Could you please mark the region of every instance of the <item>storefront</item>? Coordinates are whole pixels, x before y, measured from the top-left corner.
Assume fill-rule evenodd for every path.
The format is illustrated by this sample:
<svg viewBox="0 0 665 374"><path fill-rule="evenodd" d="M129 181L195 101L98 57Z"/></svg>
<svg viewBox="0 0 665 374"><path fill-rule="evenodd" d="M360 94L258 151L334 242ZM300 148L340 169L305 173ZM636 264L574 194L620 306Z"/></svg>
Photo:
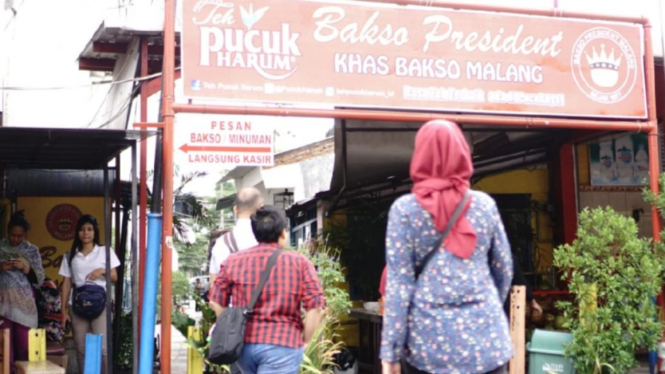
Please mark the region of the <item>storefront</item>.
<svg viewBox="0 0 665 374"><path fill-rule="evenodd" d="M537 288L550 293L558 287L552 267L552 247L573 240L583 195L581 163L588 159L590 185L600 157L630 161L633 176L627 176L627 166L613 174L636 182L647 164L651 189L658 190L659 159L654 62L649 23L643 19L592 15L456 4L455 9L422 6L421 1L401 0L394 4L353 2L331 3L302 1L295 10L291 0L253 2L249 11L239 4L222 7L184 2L181 41L185 105L165 100L165 157L170 151L174 115L178 113L243 114L336 118L335 167L330 192L319 196L323 203L317 203L317 227L353 227L355 242L348 249L349 281L353 297L364 300L375 298L382 261L386 211L393 199L409 190L408 169L415 132L426 121L443 117L461 125L473 150L475 168L474 187L496 196L516 252ZM166 1L165 36L165 98L172 96L174 56L168 48L174 40L172 2ZM650 224L655 241L660 239L660 218L652 213ZM630 143L617 134L624 132L648 134ZM578 152L587 142L594 142L586 159ZM304 209L308 225L314 222L313 214ZM275 103L267 107L257 107L246 102ZM169 336L161 344L169 347Z"/></svg>

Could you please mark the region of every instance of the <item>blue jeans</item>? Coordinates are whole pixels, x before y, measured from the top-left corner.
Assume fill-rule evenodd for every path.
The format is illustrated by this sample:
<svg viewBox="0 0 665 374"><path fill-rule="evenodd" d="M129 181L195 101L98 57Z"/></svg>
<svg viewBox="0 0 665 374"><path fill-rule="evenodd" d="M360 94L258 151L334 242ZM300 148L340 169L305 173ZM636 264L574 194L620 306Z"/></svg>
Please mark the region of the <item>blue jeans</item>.
<svg viewBox="0 0 665 374"><path fill-rule="evenodd" d="M297 374L303 358L303 348L298 349L266 344L245 344L242 352L237 364L240 368L243 374Z"/></svg>

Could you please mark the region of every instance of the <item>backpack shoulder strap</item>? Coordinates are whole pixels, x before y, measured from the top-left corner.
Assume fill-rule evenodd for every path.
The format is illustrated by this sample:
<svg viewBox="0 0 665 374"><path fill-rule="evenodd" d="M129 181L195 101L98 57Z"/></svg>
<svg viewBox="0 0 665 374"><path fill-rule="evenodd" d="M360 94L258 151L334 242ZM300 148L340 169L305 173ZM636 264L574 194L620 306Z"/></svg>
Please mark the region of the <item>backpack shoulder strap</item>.
<svg viewBox="0 0 665 374"><path fill-rule="evenodd" d="M225 236L225 242L231 253L235 253L240 251L239 250L233 231L233 230L230 230Z"/></svg>
<svg viewBox="0 0 665 374"><path fill-rule="evenodd" d="M246 312L247 313L251 314L266 283L271 273L272 269L276 264L278 258L282 251L281 249L277 249L269 258L267 264L261 275L260 280L258 284L252 293L250 302L247 307Z"/></svg>
<svg viewBox="0 0 665 374"><path fill-rule="evenodd" d="M454 225L459 218L465 206L471 195L468 189L467 191L454 212L436 244L433 250L430 251L423 260L422 264L416 269L415 275L416 281L424 270L428 264L431 259L438 251L440 247L445 240Z"/></svg>

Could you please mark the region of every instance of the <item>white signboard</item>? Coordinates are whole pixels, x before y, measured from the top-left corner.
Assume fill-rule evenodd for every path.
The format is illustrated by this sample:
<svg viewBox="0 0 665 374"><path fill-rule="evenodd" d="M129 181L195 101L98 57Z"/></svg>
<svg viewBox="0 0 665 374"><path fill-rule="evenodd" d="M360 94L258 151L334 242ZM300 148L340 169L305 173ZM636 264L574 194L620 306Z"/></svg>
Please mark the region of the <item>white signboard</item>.
<svg viewBox="0 0 665 374"><path fill-rule="evenodd" d="M193 114L178 114L176 118L175 131L175 140L176 163L186 163L191 167L198 167L202 170L221 169L238 166L274 166L274 128L272 124L273 118L261 116L223 115Z"/></svg>

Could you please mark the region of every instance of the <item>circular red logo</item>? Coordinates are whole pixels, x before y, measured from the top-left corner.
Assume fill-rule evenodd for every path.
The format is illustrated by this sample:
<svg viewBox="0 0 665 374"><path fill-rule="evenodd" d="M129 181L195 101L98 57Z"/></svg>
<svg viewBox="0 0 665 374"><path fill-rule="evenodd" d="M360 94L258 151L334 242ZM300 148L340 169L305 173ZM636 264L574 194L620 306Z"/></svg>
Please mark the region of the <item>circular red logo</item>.
<svg viewBox="0 0 665 374"><path fill-rule="evenodd" d="M67 241L73 239L75 234L76 223L82 215L82 213L76 206L69 204L60 204L51 209L51 211L47 214L46 221L46 227L49 233L55 238L62 241Z"/></svg>
<svg viewBox="0 0 665 374"><path fill-rule="evenodd" d="M611 29L603 27L597 27L588 30L578 38L574 45L571 60L573 78L579 88L589 99L602 104L613 104L624 100L634 89L637 85L638 69L641 63L628 41L619 33Z"/></svg>

